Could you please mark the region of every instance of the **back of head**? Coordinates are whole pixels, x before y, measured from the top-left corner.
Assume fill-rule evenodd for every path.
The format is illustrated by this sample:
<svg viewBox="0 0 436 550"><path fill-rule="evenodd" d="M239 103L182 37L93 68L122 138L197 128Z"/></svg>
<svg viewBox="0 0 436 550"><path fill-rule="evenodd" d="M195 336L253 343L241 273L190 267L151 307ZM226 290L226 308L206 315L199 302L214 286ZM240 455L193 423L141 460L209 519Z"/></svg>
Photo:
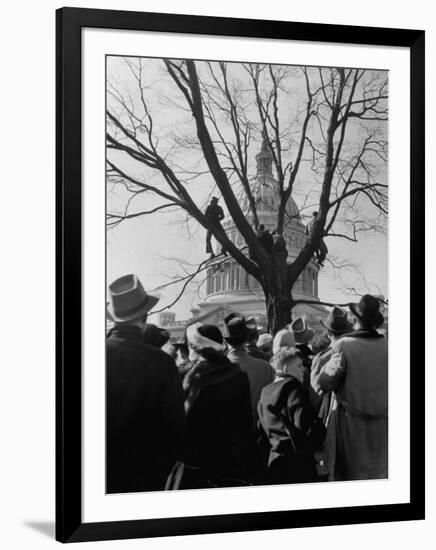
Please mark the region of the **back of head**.
<svg viewBox="0 0 436 550"><path fill-rule="evenodd" d="M223 353L225 348L222 334L219 328L213 325L207 324L203 325L198 322L188 326L186 333L190 348L196 352L199 355L210 361L221 360L225 357Z"/></svg>
<svg viewBox="0 0 436 550"><path fill-rule="evenodd" d="M323 332L322 334L316 334L313 339L311 343L312 350L314 355L315 355L325 350L329 347L330 343L330 339L327 333Z"/></svg>
<svg viewBox="0 0 436 550"><path fill-rule="evenodd" d="M278 331L275 336L273 340L273 344L272 351L275 355L281 348L286 347L291 347L295 346L295 339L293 333L286 329L281 329L283 330Z"/></svg>
<svg viewBox="0 0 436 550"><path fill-rule="evenodd" d="M247 334L247 338L249 343L251 344L255 344L256 345L258 337L259 332L256 319L253 317L251 317L246 320Z"/></svg>
<svg viewBox="0 0 436 550"><path fill-rule="evenodd" d="M160 348L169 341L170 337L169 332L153 324L149 323L144 325L143 338L144 342L149 345L156 348Z"/></svg>
<svg viewBox="0 0 436 550"><path fill-rule="evenodd" d="M302 360L300 351L294 347L290 346L285 346L278 349L278 350L274 355L270 363L273 368L277 374L284 374L287 368L291 368L294 366L298 366L302 364Z"/></svg>
<svg viewBox="0 0 436 550"><path fill-rule="evenodd" d="M225 340L233 347L242 345L247 342L249 331L247 326L247 322L243 315L236 313L232 313L225 317L224 321L226 329L226 335Z"/></svg>
<svg viewBox="0 0 436 550"><path fill-rule="evenodd" d="M209 324L204 324L198 327L198 331L202 336L219 344L223 344L223 338L222 334L220 330L217 326Z"/></svg>

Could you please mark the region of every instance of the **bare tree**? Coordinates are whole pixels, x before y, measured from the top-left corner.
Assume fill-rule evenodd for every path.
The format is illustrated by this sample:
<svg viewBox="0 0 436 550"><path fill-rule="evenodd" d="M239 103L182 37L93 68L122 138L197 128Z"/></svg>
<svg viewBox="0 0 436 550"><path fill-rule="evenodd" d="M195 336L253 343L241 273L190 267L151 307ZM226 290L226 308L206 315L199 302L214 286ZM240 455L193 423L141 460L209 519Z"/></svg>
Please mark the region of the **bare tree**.
<svg viewBox="0 0 436 550"><path fill-rule="evenodd" d="M127 219L164 210L181 209L205 228L211 231L216 239L245 270L260 283L265 295L269 329L274 332L290 321L292 308L298 301L293 298L292 288L325 236L356 241L361 232L384 230L388 208L386 178L387 148L386 131L388 90L386 74L382 72L339 68L313 68L164 59L157 87L167 94L166 107L185 116L183 124L188 130L185 135L173 134L171 143L162 144L155 123L150 93L153 83L147 83L145 77L147 62L142 59L124 58L136 90L123 90L112 82L108 82L107 135L107 184L123 186L129 195L123 213L108 213L108 227ZM318 215L310 236L294 261L288 264L285 257L266 251L255 234L259 223L256 198L249 176L249 150L253 141L259 142L261 136L272 157L276 174L277 232L282 235L288 222L288 206L297 181L303 172L310 175L311 204L316 204ZM229 213L245 244L240 248L204 215L203 206L195 202L191 188L196 179L208 173L224 200ZM155 207L131 213L132 199L144 192L161 199ZM188 151L195 160L194 169L180 155L180 151ZM145 171L160 175L158 179L144 178Z"/></svg>

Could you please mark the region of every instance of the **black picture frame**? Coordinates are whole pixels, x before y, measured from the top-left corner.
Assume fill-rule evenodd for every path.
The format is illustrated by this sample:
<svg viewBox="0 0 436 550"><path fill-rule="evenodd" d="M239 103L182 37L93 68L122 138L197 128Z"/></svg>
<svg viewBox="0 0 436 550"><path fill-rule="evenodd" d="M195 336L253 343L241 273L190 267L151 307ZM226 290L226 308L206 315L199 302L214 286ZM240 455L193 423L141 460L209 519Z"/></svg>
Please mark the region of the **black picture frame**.
<svg viewBox="0 0 436 550"><path fill-rule="evenodd" d="M424 446L424 317L425 298L424 293L424 181L424 135L425 89L424 72L425 32L418 30L349 26L193 16L71 8L61 8L56 12L56 69L57 149L56 153L57 205L57 283L56 423L56 540L69 542L182 535L377 522L386 522L423 519L425 511ZM84 27L263 38L405 47L410 49L411 72L410 76L411 138L410 144L411 228L411 320L420 320L411 324L410 392L411 406L410 431L410 503L222 515L82 523L82 481L81 382L82 271L81 106L81 31Z"/></svg>

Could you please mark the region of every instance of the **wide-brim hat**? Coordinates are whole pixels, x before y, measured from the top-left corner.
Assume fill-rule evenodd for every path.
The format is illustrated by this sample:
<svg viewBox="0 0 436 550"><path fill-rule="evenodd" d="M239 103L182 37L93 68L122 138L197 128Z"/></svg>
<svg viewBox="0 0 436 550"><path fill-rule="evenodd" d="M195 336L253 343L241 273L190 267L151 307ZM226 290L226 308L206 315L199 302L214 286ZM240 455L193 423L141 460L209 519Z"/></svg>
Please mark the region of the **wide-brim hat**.
<svg viewBox="0 0 436 550"><path fill-rule="evenodd" d="M242 340L247 339L248 335L248 331L247 324L245 318L241 315L234 313L230 313L224 320L226 331L224 338L230 345L235 342L239 342Z"/></svg>
<svg viewBox="0 0 436 550"><path fill-rule="evenodd" d="M258 335L258 331L259 332L256 319L253 317L247 318L246 325L248 332L249 335Z"/></svg>
<svg viewBox="0 0 436 550"><path fill-rule="evenodd" d="M309 326L308 328L306 321L304 317L299 317L292 322L290 326L295 338L296 344L307 344L313 337L315 333Z"/></svg>
<svg viewBox="0 0 436 550"><path fill-rule="evenodd" d="M151 295L146 292L137 276L133 274L129 274L115 280L109 287L109 301L107 305L107 315L112 322L120 323L132 321L139 319L154 307L159 300L159 296Z"/></svg>
<svg viewBox="0 0 436 550"><path fill-rule="evenodd" d="M380 307L380 303L379 299L371 295L367 294L361 297L360 303L351 304L349 306L352 313L359 319L366 324L368 324L376 328L382 325L384 321L384 318L381 312L379 311Z"/></svg>
<svg viewBox="0 0 436 550"><path fill-rule="evenodd" d="M347 311L335 305L332 310L328 315L325 321L321 320L320 319L320 323L329 331L335 334L344 334L351 331L353 327L352 323L348 320Z"/></svg>

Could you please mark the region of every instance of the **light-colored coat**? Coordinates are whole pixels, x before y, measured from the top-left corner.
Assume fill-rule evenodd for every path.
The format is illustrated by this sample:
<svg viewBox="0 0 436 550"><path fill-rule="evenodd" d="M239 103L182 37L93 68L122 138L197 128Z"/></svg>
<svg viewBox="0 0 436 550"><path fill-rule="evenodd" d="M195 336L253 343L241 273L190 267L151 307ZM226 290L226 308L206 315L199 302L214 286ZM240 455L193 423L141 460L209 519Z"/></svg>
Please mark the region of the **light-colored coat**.
<svg viewBox="0 0 436 550"><path fill-rule="evenodd" d="M333 344L331 358L323 367L318 380L323 392L334 391L339 406L331 413L328 424L326 444L331 480L349 480L386 478L388 474L388 344L386 339L364 331L359 331L344 337Z"/></svg>

